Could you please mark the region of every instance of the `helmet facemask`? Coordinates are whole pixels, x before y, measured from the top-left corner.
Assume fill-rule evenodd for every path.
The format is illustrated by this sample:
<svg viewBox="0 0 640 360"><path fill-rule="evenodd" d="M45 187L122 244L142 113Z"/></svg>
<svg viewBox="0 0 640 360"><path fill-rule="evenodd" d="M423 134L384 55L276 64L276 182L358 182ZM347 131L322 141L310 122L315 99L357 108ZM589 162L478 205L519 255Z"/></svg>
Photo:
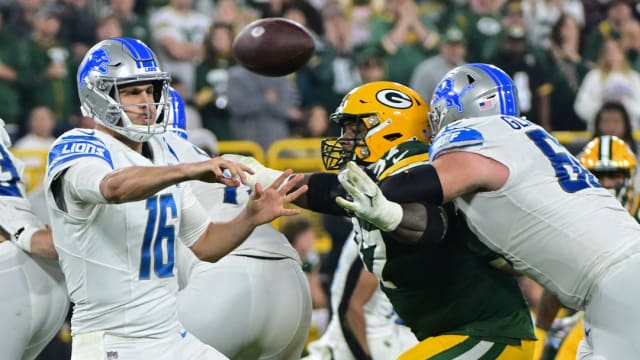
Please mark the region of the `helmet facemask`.
<svg viewBox="0 0 640 360"><path fill-rule="evenodd" d="M355 115L340 113L335 113L330 116L331 120L340 125L341 129L341 136L336 138L323 139L321 145L321 151L324 165L327 170L339 170L350 161L356 161L359 165L368 164L364 160L370 155L370 151L365 141L367 130L365 125L370 117L378 117L374 114ZM345 130L351 127L356 127L350 131Z"/></svg>
<svg viewBox="0 0 640 360"><path fill-rule="evenodd" d="M378 81L365 84L356 88L344 97L336 112L329 118L341 127L343 133L339 138L323 139L322 144L322 152L323 162L327 170L337 170L350 161L356 161L357 165L365 166L375 163L381 159L394 147L404 142L414 140L428 143L430 136L430 129L428 121L428 107L425 101L413 90L401 84L385 81Z"/></svg>
<svg viewBox="0 0 640 360"><path fill-rule="evenodd" d="M168 94L170 79L169 74L160 70L153 52L144 44L138 40L126 38L114 38L101 41L88 51L78 69L78 91L80 98L82 115L92 118L99 124L136 142L145 142L153 135L165 132L170 111L170 102ZM121 104L119 90L128 85L151 83L153 87L153 102L141 104ZM139 108L146 107L147 117L153 120L149 123L144 125L139 125L132 122L125 110L134 106ZM151 116L153 106L155 109L155 116Z"/></svg>

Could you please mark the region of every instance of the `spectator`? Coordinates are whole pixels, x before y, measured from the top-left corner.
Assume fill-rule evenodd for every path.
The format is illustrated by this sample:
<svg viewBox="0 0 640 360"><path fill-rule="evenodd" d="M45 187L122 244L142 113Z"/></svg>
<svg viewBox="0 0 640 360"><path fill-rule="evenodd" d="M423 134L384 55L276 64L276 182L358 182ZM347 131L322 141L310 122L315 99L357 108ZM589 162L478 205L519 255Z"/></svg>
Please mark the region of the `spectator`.
<svg viewBox="0 0 640 360"><path fill-rule="evenodd" d="M433 25L426 16L419 16L414 0L390 0L385 3L386 9L384 16L373 16L370 22L371 35L368 46L374 46L384 51L388 71L387 76L389 80L405 84L409 82L414 68L426 57L435 54L440 37L434 23Z"/></svg>
<svg viewBox="0 0 640 360"><path fill-rule="evenodd" d="M98 41L99 41L114 37L119 37L123 36L123 31L120 20L114 15L107 15L102 17L97 20L96 37Z"/></svg>
<svg viewBox="0 0 640 360"><path fill-rule="evenodd" d="M430 100L437 85L445 74L454 68L463 64L466 53L466 44L464 39L464 35L460 29L455 27L450 27L445 33L442 39L440 46L439 54L420 63L415 69L410 82L410 86L424 98L426 102Z"/></svg>
<svg viewBox="0 0 640 360"><path fill-rule="evenodd" d="M638 154L637 149L637 144L632 135L632 128L629 114L624 106L618 102L605 102L598 111L595 118L595 129L593 137L598 137L604 135L613 135L623 140L635 154Z"/></svg>
<svg viewBox="0 0 640 360"><path fill-rule="evenodd" d="M158 46L157 51L163 70L182 79L185 87L185 101L191 100L195 87L195 69L197 64L202 58L204 50L202 45L211 21L210 17L199 13L192 9L192 0L170 0L169 5L162 7L150 17L150 27L152 31L152 38Z"/></svg>
<svg viewBox="0 0 640 360"><path fill-rule="evenodd" d="M123 36L139 39L145 43L149 43L151 34L148 23L148 19L144 16L134 12L135 0L110 0L110 6L113 13L119 20L122 27L122 32Z"/></svg>
<svg viewBox="0 0 640 360"><path fill-rule="evenodd" d="M572 131L584 130L586 126L584 122L580 120L573 107L578 89L583 78L589 70L589 63L579 55L580 37L580 30L577 21L571 16L564 13L552 27L550 37L550 46L546 53L547 68L549 72L545 74L552 87L550 99L551 130Z"/></svg>
<svg viewBox="0 0 640 360"><path fill-rule="evenodd" d="M598 57L599 51L603 46L606 39L619 39L623 25L633 17L633 13L632 2L627 0L612 0L609 4L606 11L606 18L601 21L587 33L585 45L582 52L584 57L588 60L592 61L596 61Z"/></svg>
<svg viewBox="0 0 640 360"><path fill-rule="evenodd" d="M297 105L297 98L289 79L284 77L266 77L253 73L241 66L237 65L229 69L228 104L231 116L230 124L233 138L255 141L266 151L274 141L292 136L289 129L289 121L300 122L302 114Z"/></svg>
<svg viewBox="0 0 640 360"><path fill-rule="evenodd" d="M56 124L55 118L51 109L45 106L38 106L33 108L30 114L28 124L29 130L27 134L16 141L13 148L20 149L43 149L48 150L55 140L53 132Z"/></svg>
<svg viewBox="0 0 640 360"><path fill-rule="evenodd" d="M301 102L302 106L310 106L318 103L322 104L327 112L332 112L339 104L343 96L360 82L354 57L354 50L352 45L349 25L344 12L339 5L333 4L323 10L322 14L324 19L325 35L317 40L316 52L306 67L296 73L296 81L302 97Z"/></svg>
<svg viewBox="0 0 640 360"><path fill-rule="evenodd" d="M68 45L72 51L71 58L74 65L78 65L87 51L95 42L97 20L90 2L90 0L61 0L60 4L62 11L60 37L64 43Z"/></svg>
<svg viewBox="0 0 640 360"><path fill-rule="evenodd" d="M377 50L373 48L369 48L358 53L357 60L358 70L363 84L370 82L386 80L387 78L387 65L384 60L384 56Z"/></svg>
<svg viewBox="0 0 640 360"><path fill-rule="evenodd" d="M467 55L466 60L469 62L484 62L493 57L498 50L502 39L503 28L502 21L503 16L501 10L506 0L469 0L468 5L457 11L453 15L452 25L461 28L464 32L467 43Z"/></svg>
<svg viewBox="0 0 640 360"><path fill-rule="evenodd" d="M10 135L15 135L21 115L20 85L26 60L24 57L24 51L15 49L20 46L20 41L16 40L12 34L6 30L4 25L7 12L7 8L0 8L0 116L5 122L5 128Z"/></svg>
<svg viewBox="0 0 640 360"><path fill-rule="evenodd" d="M633 130L640 129L640 74L631 68L622 50L620 43L613 39L607 39L603 44L596 67L587 73L577 93L574 108L579 117L585 122L589 131L594 131L594 121L596 113L603 103L610 101L621 102L629 113Z"/></svg>
<svg viewBox="0 0 640 360"><path fill-rule="evenodd" d="M629 62L635 71L640 72L640 21L634 19L626 22L622 27L621 40L621 45L626 55Z"/></svg>
<svg viewBox="0 0 640 360"><path fill-rule="evenodd" d="M8 15L6 19L6 29L8 33L17 38L23 39L29 37L33 30L34 18L36 11L44 6L45 6L45 0L17 0L10 5L8 9Z"/></svg>
<svg viewBox="0 0 640 360"><path fill-rule="evenodd" d="M24 111L30 112L33 107L40 105L45 105L51 108L57 121L66 121L71 114L79 108L77 95L75 91L75 77L76 69L72 61L72 50L65 45L59 37L59 33L62 15L59 8L54 6L46 6L39 9L34 16L34 29L32 35L25 43L29 71L26 83L23 99L25 103Z"/></svg>
<svg viewBox="0 0 640 360"><path fill-rule="evenodd" d="M584 12L584 8L581 0L574 0L552 1L541 0L525 1L522 2L522 10L524 14L525 22L530 43L534 46L540 48L547 49L551 46L550 39L553 26L557 23L561 16L569 16L576 21L581 29L585 23Z"/></svg>
<svg viewBox="0 0 640 360"><path fill-rule="evenodd" d="M230 115L228 107L228 87L229 69L236 62L231 54L231 46L234 35L232 25L227 23L219 23L215 22L211 26L204 40L204 58L196 68L196 93L194 97L194 103L200 113L203 126L213 132L221 140L232 140L232 135L230 125Z"/></svg>
<svg viewBox="0 0 640 360"><path fill-rule="evenodd" d="M550 120L549 95L551 91L551 86L546 77L544 63L539 55L532 48L527 45L524 26L520 24L507 28L504 41L499 52L489 62L503 69L513 80L517 88L518 102L521 115L531 119L538 119L540 125L550 130Z"/></svg>

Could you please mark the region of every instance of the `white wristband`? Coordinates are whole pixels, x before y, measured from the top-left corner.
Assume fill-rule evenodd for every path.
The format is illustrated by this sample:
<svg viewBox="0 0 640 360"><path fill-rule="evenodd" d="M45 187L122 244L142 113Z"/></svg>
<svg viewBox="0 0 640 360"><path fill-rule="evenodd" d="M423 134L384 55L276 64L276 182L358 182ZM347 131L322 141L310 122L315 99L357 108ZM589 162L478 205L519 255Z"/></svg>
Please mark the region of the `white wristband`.
<svg viewBox="0 0 640 360"><path fill-rule="evenodd" d="M17 246L23 250L30 253L31 251L31 241L33 236L36 232L40 230L39 228L35 227L25 227L12 236L12 242Z"/></svg>

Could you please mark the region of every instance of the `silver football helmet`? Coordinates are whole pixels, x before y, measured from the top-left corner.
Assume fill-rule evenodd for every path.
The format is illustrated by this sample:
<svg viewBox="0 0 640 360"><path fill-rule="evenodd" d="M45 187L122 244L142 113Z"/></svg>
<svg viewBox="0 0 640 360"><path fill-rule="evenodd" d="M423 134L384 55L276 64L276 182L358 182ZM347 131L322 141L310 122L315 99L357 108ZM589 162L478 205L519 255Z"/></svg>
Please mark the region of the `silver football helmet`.
<svg viewBox="0 0 640 360"><path fill-rule="evenodd" d="M429 116L430 125L434 136L448 124L464 118L494 115L502 115L519 116L519 111L516 87L510 77L502 70L495 66L487 64L476 63L462 65L457 67L446 74L437 86L432 97Z"/></svg>
<svg viewBox="0 0 640 360"><path fill-rule="evenodd" d="M170 103L168 92L170 77L168 73L161 71L156 56L149 47L139 40L128 38L111 38L100 42L93 46L84 57L78 69L77 82L82 114L93 119L98 123L136 142L144 142L153 135L165 132L170 111ZM146 125L137 125L132 122L124 111L124 106L120 103L118 88L126 84L152 82L154 102L143 104L127 104L127 106L146 106L148 113L153 106L156 110L154 122Z"/></svg>

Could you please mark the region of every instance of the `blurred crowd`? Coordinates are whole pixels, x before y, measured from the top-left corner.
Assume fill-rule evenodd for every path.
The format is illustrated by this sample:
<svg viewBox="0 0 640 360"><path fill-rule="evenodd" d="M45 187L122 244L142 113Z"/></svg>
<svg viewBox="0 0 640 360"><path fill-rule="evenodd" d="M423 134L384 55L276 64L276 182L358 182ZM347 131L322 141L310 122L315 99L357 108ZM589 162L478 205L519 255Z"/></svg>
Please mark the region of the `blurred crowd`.
<svg viewBox="0 0 640 360"><path fill-rule="evenodd" d="M272 142L281 138L335 135L336 130L327 118L348 91L361 83L378 80L395 81L412 86L428 101L436 83L447 71L464 62L486 62L498 65L507 71L516 82L522 114L552 130L595 130L603 105L622 108L632 130L640 129L640 6L633 0L463 0L445 1L423 0L244 0L0 0L0 117L4 119L19 148L48 147L54 136L71 127L91 125L91 120L80 116L75 81L78 62L92 44L104 38L122 36L137 38L151 45L161 59L163 69L171 73L174 86L187 101L188 127L209 129L220 140L253 140L266 150ZM316 52L307 65L292 76L272 78L256 75L235 64L231 51L234 34L251 21L265 17L285 17L304 25L316 38Z"/></svg>

